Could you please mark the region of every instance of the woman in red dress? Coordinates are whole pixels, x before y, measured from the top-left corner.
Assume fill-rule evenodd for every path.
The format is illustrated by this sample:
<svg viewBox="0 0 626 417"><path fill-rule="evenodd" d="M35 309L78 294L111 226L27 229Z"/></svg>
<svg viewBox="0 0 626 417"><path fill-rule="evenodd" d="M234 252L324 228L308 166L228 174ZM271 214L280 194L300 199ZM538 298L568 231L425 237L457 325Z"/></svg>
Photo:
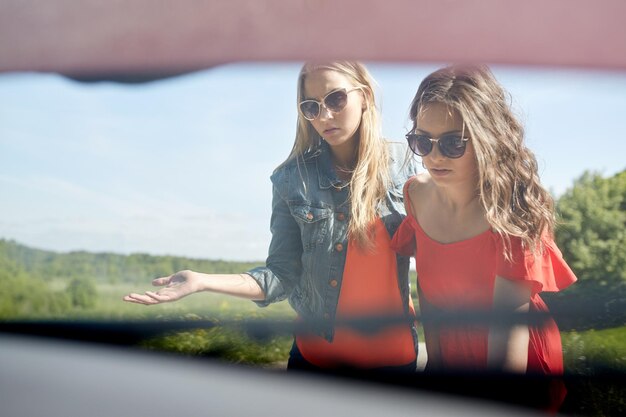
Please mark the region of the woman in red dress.
<svg viewBox="0 0 626 417"><path fill-rule="evenodd" d="M539 183L536 159L524 143L523 129L511 110L504 90L486 66L450 66L432 73L422 82L411 105L410 115L413 125L407 139L411 150L420 157L427 172L411 178L405 185L407 216L393 240L393 247L398 252L415 256L418 281L420 306L423 317L435 310L447 311L547 312L547 307L538 294L543 291L560 291L577 280L552 239L555 222L552 197ZM559 331L552 319L538 326L519 324L507 326L473 323L436 324L427 320L424 327L428 358L427 369L442 371L490 371L558 375L563 373L562 347Z"/></svg>

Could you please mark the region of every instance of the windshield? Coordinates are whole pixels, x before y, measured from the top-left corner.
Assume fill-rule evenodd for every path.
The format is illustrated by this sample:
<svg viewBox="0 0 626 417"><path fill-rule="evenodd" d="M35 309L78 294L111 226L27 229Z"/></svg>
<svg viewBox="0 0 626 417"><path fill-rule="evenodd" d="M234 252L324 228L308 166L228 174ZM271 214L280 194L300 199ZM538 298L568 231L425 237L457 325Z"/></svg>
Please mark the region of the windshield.
<svg viewBox="0 0 626 417"><path fill-rule="evenodd" d="M301 62L233 64L143 83L80 82L55 74L8 73L0 76L0 102L5 103L0 114L0 263L0 317L4 322L91 322L69 337L95 329L94 322L109 322L120 343L134 344L146 349L215 357L230 363L247 364L275 370L285 369L293 341L291 334L296 313L286 301L262 309L250 301L218 294L195 294L180 301L148 307L121 302L124 294L149 289L151 279L183 270L235 275L264 265L271 236L272 194L271 173L287 158L293 146L297 113L295 87ZM493 74L511 94L512 107L525 127L526 141L537 157L541 181L554 197L560 221L555 238L580 281L569 290L544 297L560 326L566 376L597 375L607 371L620 374L626 370L623 257L624 215L624 157L626 142L619 139L626 105L626 75L614 72L493 66ZM421 80L441 64L390 64L366 63L377 84L377 98L382 116L383 137L400 142L411 128L408 108ZM617 408L623 399L623 386L615 393L604 393L604 386L570 385L570 399L564 412L583 413L599 398ZM137 320L171 324L125 333L120 328ZM417 368L422 371L427 361L422 328L418 328L421 348ZM411 263L412 302L419 307L414 259ZM592 390L593 395L577 396L578 390Z"/></svg>

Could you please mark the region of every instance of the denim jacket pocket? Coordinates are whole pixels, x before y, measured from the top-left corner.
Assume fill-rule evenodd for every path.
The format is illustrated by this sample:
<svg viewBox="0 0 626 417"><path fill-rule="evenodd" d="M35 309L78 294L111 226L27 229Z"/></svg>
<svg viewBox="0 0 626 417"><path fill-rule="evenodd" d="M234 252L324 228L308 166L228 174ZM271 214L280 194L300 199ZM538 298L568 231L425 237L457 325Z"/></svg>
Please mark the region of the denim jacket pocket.
<svg viewBox="0 0 626 417"><path fill-rule="evenodd" d="M300 227L303 246L304 251L310 251L316 246L323 242L329 229L328 221L333 212L331 208L319 207L306 202L290 202L290 211L293 216Z"/></svg>

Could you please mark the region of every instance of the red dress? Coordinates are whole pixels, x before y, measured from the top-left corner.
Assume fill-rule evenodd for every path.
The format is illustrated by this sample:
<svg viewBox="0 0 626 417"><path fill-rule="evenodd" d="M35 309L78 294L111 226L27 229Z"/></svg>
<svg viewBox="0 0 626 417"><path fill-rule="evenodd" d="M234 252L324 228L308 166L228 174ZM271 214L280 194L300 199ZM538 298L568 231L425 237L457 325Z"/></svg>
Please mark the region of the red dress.
<svg viewBox="0 0 626 417"><path fill-rule="evenodd" d="M465 240L447 244L440 243L430 238L423 230L413 215L409 214L393 237L392 248L402 254L415 256L419 284L426 301L438 308L445 310L474 309L484 311L491 307L496 276L528 283L531 289L530 311L548 312L547 307L538 294L543 291L560 291L576 281L576 277L564 260L560 251L551 238L544 238L545 250L535 258L530 252L523 249L519 238L511 238L512 262L505 260L503 241L499 234L490 230ZM443 369L460 370L485 370L487 366L487 351L488 327L484 325L455 325L440 328L439 337ZM563 374L562 344L559 331L554 321L550 320L539 327L529 327L530 335L527 372L555 375ZM405 195L408 188L410 179L405 187ZM404 199L410 206L410 199Z"/></svg>

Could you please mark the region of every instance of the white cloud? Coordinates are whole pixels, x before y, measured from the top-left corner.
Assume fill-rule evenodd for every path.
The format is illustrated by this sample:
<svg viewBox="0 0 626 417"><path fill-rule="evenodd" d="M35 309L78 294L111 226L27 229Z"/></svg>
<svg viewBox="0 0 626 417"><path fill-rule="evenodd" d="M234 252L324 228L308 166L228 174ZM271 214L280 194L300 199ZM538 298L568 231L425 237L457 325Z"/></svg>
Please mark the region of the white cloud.
<svg viewBox="0 0 626 417"><path fill-rule="evenodd" d="M227 212L219 211L178 200L174 201L136 193L125 195L108 195L61 179L45 177L18 178L2 175L0 179L0 185L3 191L8 191L12 188L20 188L24 194L0 206L0 236L43 248L62 251L83 249L97 251L109 251L122 253L139 252L185 256L245 260L262 260L266 255L266 246L269 241L268 223L267 216L262 219L232 209ZM35 207L26 199L46 194L47 207Z"/></svg>

